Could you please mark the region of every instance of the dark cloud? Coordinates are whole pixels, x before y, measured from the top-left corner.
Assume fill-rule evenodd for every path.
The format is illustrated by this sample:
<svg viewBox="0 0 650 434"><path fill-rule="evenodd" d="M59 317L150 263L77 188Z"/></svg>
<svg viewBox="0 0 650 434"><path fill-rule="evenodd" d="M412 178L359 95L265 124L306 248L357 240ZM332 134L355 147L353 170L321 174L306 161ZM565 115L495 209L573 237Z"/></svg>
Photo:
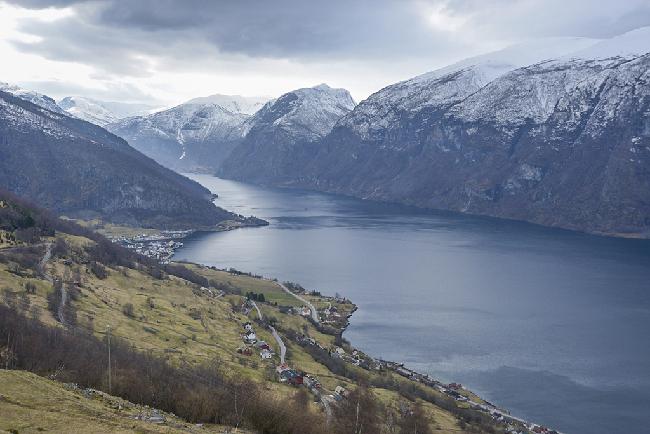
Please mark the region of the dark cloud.
<svg viewBox="0 0 650 434"><path fill-rule="evenodd" d="M209 63L209 59L239 56L309 61L383 60L393 62L416 58L445 59L456 53L475 54L476 47L487 41L512 42L525 38L544 36L571 36L606 37L650 24L650 5L647 0L630 0L615 2L608 0L342 0L317 1L295 0L264 1L260 0L93 0L16 0L11 3L32 8L71 6L76 14L53 22L24 22L20 31L42 37L39 42L17 43L21 50L34 52L51 59L82 62L111 72L135 76L152 74L156 64L185 61L187 67ZM433 21L430 14L438 14Z"/></svg>
<svg viewBox="0 0 650 434"><path fill-rule="evenodd" d="M163 45L172 37L180 37L211 45L220 52L258 57L292 58L331 55L375 56L389 52L406 55L435 46L435 33L420 13L419 2L408 0L332 0L325 2L313 2L301 0L259 1L248 0L228 1L189 0L185 1L160 0L75 2L63 1L33 0L15 3L32 7L60 6L73 5L77 12L77 16L51 24L42 23L22 30L45 37L40 50L35 43L33 48L43 54L53 49L67 60L76 54L67 49L57 49L54 45L67 43L94 45L101 51L103 38L91 32L96 31L114 35L116 29L129 36L133 46L149 45L145 38Z"/></svg>
<svg viewBox="0 0 650 434"><path fill-rule="evenodd" d="M59 8L66 7L76 4L84 2L88 0L10 0L6 3L14 4L25 8L32 9L41 9L51 7Z"/></svg>

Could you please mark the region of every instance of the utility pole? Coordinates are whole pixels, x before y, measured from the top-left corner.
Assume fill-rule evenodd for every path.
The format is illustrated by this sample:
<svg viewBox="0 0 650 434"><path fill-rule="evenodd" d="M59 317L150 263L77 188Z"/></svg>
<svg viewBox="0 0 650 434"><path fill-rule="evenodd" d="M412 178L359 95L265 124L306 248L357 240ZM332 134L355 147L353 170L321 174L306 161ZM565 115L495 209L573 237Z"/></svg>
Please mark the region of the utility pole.
<svg viewBox="0 0 650 434"><path fill-rule="evenodd" d="M355 434L360 434L359 421L360 402L360 397L359 397L356 408L356 413L355 428L354 430Z"/></svg>
<svg viewBox="0 0 650 434"><path fill-rule="evenodd" d="M109 324L107 327L107 334L108 354L108 393L111 394L111 356L110 337L110 333L111 329Z"/></svg>

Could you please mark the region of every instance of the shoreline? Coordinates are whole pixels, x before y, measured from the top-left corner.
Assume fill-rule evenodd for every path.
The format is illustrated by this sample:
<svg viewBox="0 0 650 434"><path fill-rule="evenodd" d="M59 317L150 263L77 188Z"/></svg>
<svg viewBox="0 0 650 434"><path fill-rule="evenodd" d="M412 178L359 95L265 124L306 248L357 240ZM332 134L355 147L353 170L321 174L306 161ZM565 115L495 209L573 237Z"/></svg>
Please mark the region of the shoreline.
<svg viewBox="0 0 650 434"><path fill-rule="evenodd" d="M343 338L344 333L350 325L350 319L359 307L349 299L343 298L352 305L352 310L345 316L345 324L334 328L343 341L349 346L353 353L358 353L365 359L375 364L377 368L391 371L403 377L439 392L460 403L466 404L470 408L488 415L494 422L518 428L505 431L511 433L520 433L521 428L537 434L564 434L561 432L516 416L511 415L509 411L486 400L462 385L454 382L447 384L430 376L406 367L405 363L386 360L371 356L354 347L352 343ZM220 223L214 228L202 228L186 230L161 230L156 234L140 234L133 237L108 237L113 241L131 249L136 249L135 244L140 243L143 247L162 243L166 245L163 257L157 256L155 252L150 249L141 249L138 253L154 258L164 264L174 262L173 257L177 249L183 246L182 240L195 233L202 232L225 232L237 229L268 226L269 222L253 217L237 220L228 220ZM318 329L323 329L325 322L321 322L318 309L311 303L292 290L288 288L276 278L255 275L251 273L245 273L251 277L275 283L281 289L295 298L301 303L306 304L310 313L307 317ZM312 340L299 341L290 339L300 345L315 345L324 350L328 350ZM356 358L356 363L344 355L338 355L345 362L360 366ZM335 297L330 296L319 293L318 297L335 301ZM308 291L302 287L304 294L308 296ZM229 272L229 269L219 269L220 271ZM201 266L210 267L209 265L196 263Z"/></svg>
<svg viewBox="0 0 650 434"><path fill-rule="evenodd" d="M343 334L350 324L350 319L359 307L349 299L343 298L352 305L352 310L345 316L345 324L337 329L342 341L347 343L352 350L352 354L361 354L364 358L375 362L380 369L390 370L401 376L433 389L448 396L458 402L465 403L472 409L490 416L495 422L514 427L506 432L519 433L521 428L537 434L565 434L560 431L511 415L509 411L496 405L489 401L484 399L461 384L453 382L446 384L434 378L428 374L424 374L409 368L402 362L396 362L373 357L361 351L350 342L343 338ZM306 301L302 296L289 289L277 279L263 276L258 276L248 273L249 276L262 280L273 282L300 302ZM320 330L323 324L319 321L314 321L314 315L320 319L319 311L310 304L315 311L306 317ZM312 339L299 340L288 338L300 345L308 345L317 346L323 350L327 350ZM351 360L347 354L338 354L344 362L361 366ZM322 298L335 300L335 297L321 294ZM308 295L307 289L302 288L305 295ZM476 402L471 398L476 398L482 402ZM228 272L226 268L220 270Z"/></svg>
<svg viewBox="0 0 650 434"><path fill-rule="evenodd" d="M174 230L164 230L136 228L129 228L134 231L141 230L142 232L131 236L119 234L119 230L101 230L99 231L111 241L124 247L133 250L143 255L157 260L163 264L168 264L172 259L177 249L183 246L183 241L189 236L195 233L202 232L226 232L239 229L269 226L268 222L253 216L249 217L240 216L241 220L228 220L222 221L213 227L207 228L203 227L194 229Z"/></svg>

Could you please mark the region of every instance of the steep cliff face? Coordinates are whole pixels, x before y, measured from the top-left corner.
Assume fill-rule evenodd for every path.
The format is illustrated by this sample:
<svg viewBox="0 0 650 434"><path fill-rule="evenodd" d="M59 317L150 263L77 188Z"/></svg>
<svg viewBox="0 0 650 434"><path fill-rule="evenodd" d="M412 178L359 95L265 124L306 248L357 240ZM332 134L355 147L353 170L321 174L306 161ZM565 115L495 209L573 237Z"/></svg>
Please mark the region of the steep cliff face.
<svg viewBox="0 0 650 434"><path fill-rule="evenodd" d="M399 202L418 206L515 219L588 232L650 237L650 46L650 27L607 40L575 39L537 42L474 58L387 87L370 96L336 122L331 131L303 138L296 129L281 129L283 109L297 98L289 94L260 112L244 142L225 163L219 175L252 182L315 189L383 201Z"/></svg>
<svg viewBox="0 0 650 434"><path fill-rule="evenodd" d="M481 79L487 76L481 68L471 67L427 80L428 95L418 103L419 81L403 83L379 92L363 102L339 123L318 148L319 152L299 175L285 183L380 200L403 202L420 206L525 220L546 225L603 233L650 234L650 54L594 60L564 59L544 62L505 73L492 80Z"/></svg>
<svg viewBox="0 0 650 434"><path fill-rule="evenodd" d="M0 93L0 186L50 209L70 215L102 215L111 220L163 227L185 227L210 226L235 216L212 205L209 191L192 181L160 166L131 147L123 140L97 126L35 105L6 93Z"/></svg>
<svg viewBox="0 0 650 434"><path fill-rule="evenodd" d="M246 134L243 140L223 163L218 173L226 177L254 182L276 183L291 179L317 151L319 140L328 134L336 122L344 115L351 111L355 103L347 90L332 88L322 84L311 88L299 89L285 94L275 100L268 103L246 122Z"/></svg>

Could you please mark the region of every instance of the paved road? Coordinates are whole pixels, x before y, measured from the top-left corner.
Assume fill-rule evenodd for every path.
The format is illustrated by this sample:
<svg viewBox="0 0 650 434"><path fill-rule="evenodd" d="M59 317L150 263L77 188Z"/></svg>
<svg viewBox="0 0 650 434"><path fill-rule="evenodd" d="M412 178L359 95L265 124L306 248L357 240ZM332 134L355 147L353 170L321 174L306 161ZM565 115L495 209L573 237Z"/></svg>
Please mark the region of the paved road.
<svg viewBox="0 0 650 434"><path fill-rule="evenodd" d="M303 303L310 308L311 312L311 316L317 325L318 324L320 323L318 316L317 311L313 304L304 298L296 294L291 291L283 284L279 282L276 282L283 290L297 299Z"/></svg>
<svg viewBox="0 0 650 434"><path fill-rule="evenodd" d="M280 358L281 364L284 364L285 362L286 351L286 347L283 341L280 336L274 328L275 327L269 326L270 329L280 348Z"/></svg>
<svg viewBox="0 0 650 434"><path fill-rule="evenodd" d="M269 329L271 330L273 336L278 344L280 351L280 358L281 364L285 364L286 347L282 339L275 329L275 328L269 325ZM251 300L252 305L256 310L258 314L259 319L263 321L263 315L256 302Z"/></svg>
<svg viewBox="0 0 650 434"><path fill-rule="evenodd" d="M262 320L263 320L263 316L259 308L255 302L251 300L252 305L253 305L256 310L258 314L259 319Z"/></svg>

